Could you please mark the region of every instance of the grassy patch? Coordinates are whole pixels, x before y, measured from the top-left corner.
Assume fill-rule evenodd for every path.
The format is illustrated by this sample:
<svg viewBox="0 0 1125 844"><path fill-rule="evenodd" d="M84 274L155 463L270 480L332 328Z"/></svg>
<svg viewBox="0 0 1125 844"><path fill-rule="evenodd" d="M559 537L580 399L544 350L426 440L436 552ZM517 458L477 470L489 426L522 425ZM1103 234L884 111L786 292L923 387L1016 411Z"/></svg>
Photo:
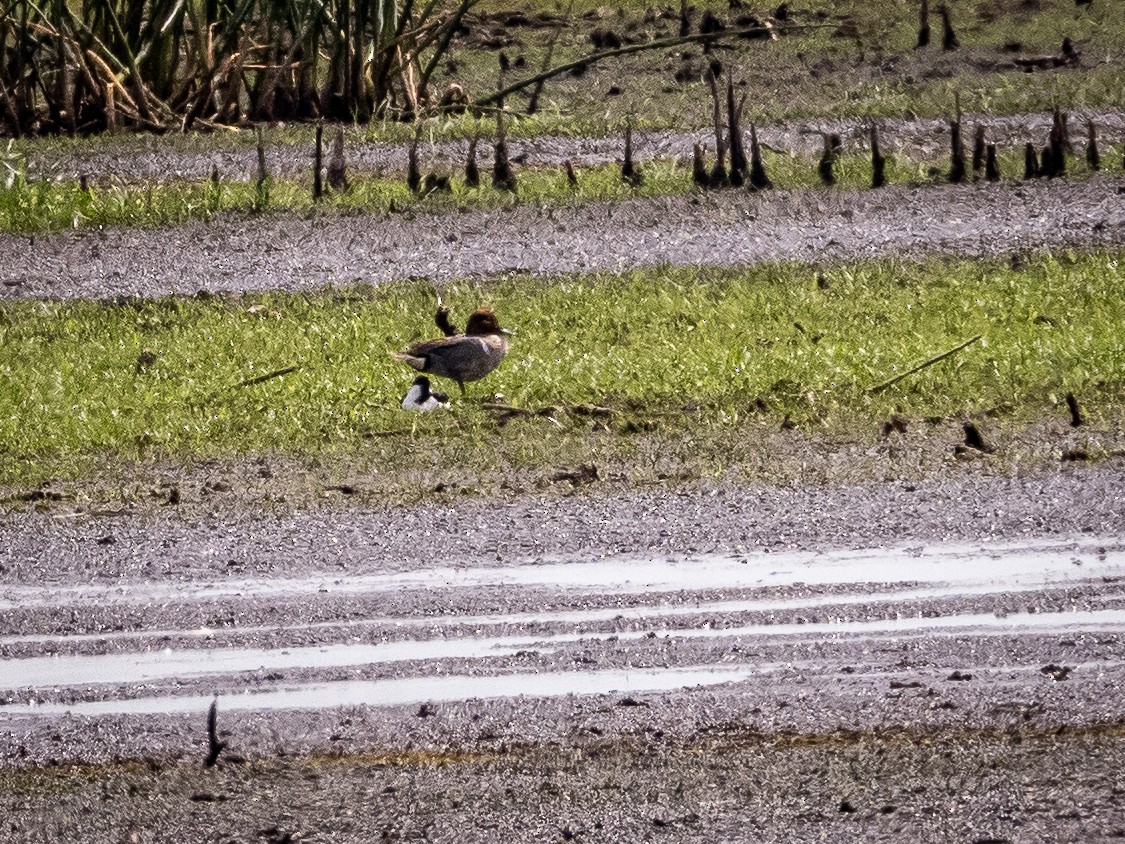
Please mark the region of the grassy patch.
<svg viewBox="0 0 1125 844"><path fill-rule="evenodd" d="M275 293L241 297L142 301L127 304L22 302L0 305L0 454L5 454L0 483L48 477L68 463L113 457L149 460L263 452L308 455L362 453L383 469L448 461L478 468L493 465L499 448L514 466L540 466L589 453L593 428L618 453L629 452L632 432L653 428L681 432L672 438L690 450L692 437L735 440L765 415L774 427L783 416L820 431L843 430L861 418L867 426L893 412L929 417L998 408L1017 414L1059 403L1070 389L1095 406L1125 399L1125 302L1119 294L1125 275L1120 253L1039 257L1014 270L1006 261L941 260L844 264L822 269L792 264L735 270L665 269L540 281L523 277L446 287L443 294L458 315L486 301L518 332L506 363L449 412L416 417L398 408L413 373L387 353L432 334L433 291L423 284L405 284L308 295ZM497 428L494 414L473 400L496 391L521 407L601 405L616 411L605 423L561 410L550 420ZM978 333L982 342L875 395L869 387ZM242 387L250 379L295 365L291 373Z"/></svg>
<svg viewBox="0 0 1125 844"><path fill-rule="evenodd" d="M408 189L404 178L353 177L351 189L343 193L327 192L320 204L312 202L311 185L295 180L270 179L267 183L268 200L261 203L256 185L245 182L174 181L138 186L119 185L95 186L85 193L75 184L44 182L17 182L12 188L0 189L0 230L36 232L101 225L151 227L178 223L193 219L207 220L217 213L262 210L308 212L318 207L333 212L453 211L468 208L497 208L517 201L543 205L556 205L593 200L609 200L675 194L691 189L690 173L675 161L662 161L645 167L645 183L637 189L622 182L619 165L582 170L578 189L571 187L562 169L528 169L519 174L518 199L510 193L489 188L489 171L482 172L482 188L468 189L461 182L461 174L455 174L452 192L438 192L419 198Z"/></svg>
<svg viewBox="0 0 1125 844"><path fill-rule="evenodd" d="M716 54L750 94L747 114L762 123L831 116L944 117L952 112L955 91L967 111L1006 114L1048 110L1057 103L1070 108L1119 108L1124 106L1125 78L1120 54L1125 40L1125 18L1095 4L1079 8L1061 0L1029 6L1019 1L958 3L952 18L963 48L950 54L940 51L941 25L936 10L931 19L936 44L925 50L914 51L918 21L918 3L813 0L790 5L792 30L774 42L732 40ZM554 114L589 127L600 123L610 129L628 115L653 127L686 128L708 125L709 89L698 73L675 79L686 67L702 67L706 60L698 46L650 52L606 61L578 79L559 77L545 88L546 119L558 127L566 124ZM593 12L595 17L561 39L556 61L577 60L592 50L587 34L595 26L641 41L676 35L676 19L643 17L650 4L627 3L575 11ZM496 51L459 50L457 70L450 77L476 91L490 90L496 82ZM1056 55L1067 36L1084 55L1081 67L1027 74L1013 63L1015 57ZM515 30L507 54L525 56L528 68L539 69L547 30ZM695 3L695 23L706 8L731 24L738 16L724 0ZM517 94L510 105L518 110L523 100ZM518 79L528 71L511 72L508 81ZM552 5L533 1L533 9Z"/></svg>

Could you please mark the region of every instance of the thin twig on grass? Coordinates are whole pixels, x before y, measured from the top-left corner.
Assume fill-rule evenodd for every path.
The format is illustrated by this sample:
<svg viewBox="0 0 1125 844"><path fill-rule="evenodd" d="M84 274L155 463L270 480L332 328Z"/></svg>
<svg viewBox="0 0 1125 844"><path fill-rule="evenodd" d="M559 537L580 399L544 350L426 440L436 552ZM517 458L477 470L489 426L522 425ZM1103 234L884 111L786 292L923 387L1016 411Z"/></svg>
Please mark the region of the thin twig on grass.
<svg viewBox="0 0 1125 844"><path fill-rule="evenodd" d="M647 51L667 49L689 43L717 41L726 38L734 38L770 32L764 26L663 39L646 43L632 44L619 48L596 52L582 58L565 63L510 85L473 102L471 107L478 108L502 101L512 94L551 78L579 68L586 69L606 59ZM794 28L803 31L814 29L827 28L828 25L809 24Z"/></svg>
<svg viewBox="0 0 1125 844"><path fill-rule="evenodd" d="M279 369L269 373L246 380L237 384L235 388L241 388L261 383L291 373L300 369L301 365L298 364Z"/></svg>
<svg viewBox="0 0 1125 844"><path fill-rule="evenodd" d="M982 335L978 334L954 347L927 360L907 371L868 389L867 393L876 393L892 386L905 378L939 362L949 357L981 339Z"/></svg>

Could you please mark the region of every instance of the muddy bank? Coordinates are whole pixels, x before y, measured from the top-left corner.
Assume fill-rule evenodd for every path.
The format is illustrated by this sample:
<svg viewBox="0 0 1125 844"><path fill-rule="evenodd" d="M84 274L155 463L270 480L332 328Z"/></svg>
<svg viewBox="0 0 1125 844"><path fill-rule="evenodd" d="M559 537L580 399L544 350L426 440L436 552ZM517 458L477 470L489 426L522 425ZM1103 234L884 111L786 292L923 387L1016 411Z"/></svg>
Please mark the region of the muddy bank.
<svg viewBox="0 0 1125 844"><path fill-rule="evenodd" d="M896 186L876 191L807 190L673 197L544 209L518 204L497 210L447 214L270 216L251 219L233 216L154 231L113 229L34 236L2 235L0 245L9 257L0 271L0 297L70 299L283 289L306 290L328 285L371 284L420 277L436 282L506 273L540 274L622 270L645 266L713 264L731 266L788 260L816 261L943 254L991 255L1036 248L1119 246L1125 243L1125 181L1102 174L1085 182L917 187Z"/></svg>
<svg viewBox="0 0 1125 844"><path fill-rule="evenodd" d="M210 178L214 168L225 181L249 181L257 177L257 153L252 146L191 152L156 137L139 137L122 140L114 149L80 156L31 146L26 159L30 179L73 180L84 174L92 182L148 183L178 179L199 181ZM591 167L619 161L624 152L621 135L601 137L542 137L509 140L511 157L527 167L556 167L569 160L577 167ZM771 149L812 158L822 153L821 131L841 135L845 153L868 150L868 121L857 118L824 118L757 128L761 142ZM949 147L949 125L947 120L885 118L877 121L883 152L929 162L946 157ZM983 125L998 148L1019 147L1029 141L1043 147L1053 120L1049 112L1010 115L965 114L963 119L970 137L974 126ZM409 144L366 141L366 132L345 129L347 168L356 176L406 173ZM692 132L654 130L634 132L634 154L637 159L690 159L693 143L713 151L713 128L702 127ZM308 146L276 145L267 147L267 170L277 178L312 180L312 144ZM1079 109L1068 113L1076 140L1085 137L1085 121L1094 121L1105 146L1119 143L1125 124L1125 111ZM468 154L468 140L420 144L420 165L442 172L461 172ZM488 136L482 138L477 156L482 167L491 166L491 146ZM215 143L206 139L201 146Z"/></svg>
<svg viewBox="0 0 1125 844"><path fill-rule="evenodd" d="M780 737L757 730L766 713L743 721L699 725L693 713L728 714L712 695L679 695L654 700L643 706L620 706L620 699L571 703L550 715L573 725L562 740L547 745L507 732L503 713L480 707L423 718L401 713L416 724L474 719L497 732L479 752L466 752L450 744L398 753L350 753L346 736L374 726L346 714L324 730L340 738L331 754L219 765L207 770L195 759L0 774L7 841L39 841L44 827L68 841L108 842L183 839L210 841L432 841L437 842L658 841L803 842L857 838L867 841L1110 841L1123 835L1122 748L1118 727L1066 730L1022 726L1019 699L1005 701L1011 712L998 730L959 732L938 739L900 730L803 732ZM882 691L868 705L903 712L925 711L932 701L894 699ZM662 727L686 726L687 739Z"/></svg>
<svg viewBox="0 0 1125 844"><path fill-rule="evenodd" d="M876 547L910 541L1012 539L1027 535L1078 535L1125 523L1125 472L1119 457L1094 466L1071 464L1025 476L965 465L929 480L869 481L839 487L706 484L680 489L617 490L604 494L441 500L418 506L391 507L342 505L287 511L274 506L232 507L215 498L182 512L167 508L111 515L23 511L7 513L0 524L0 565L6 585L68 585L172 580L177 583L241 576L249 571L278 577L333 570L355 574L401 570L440 560L460 566L492 565L518 559L599 558L609 555L718 553L757 549L790 550L842 547Z"/></svg>

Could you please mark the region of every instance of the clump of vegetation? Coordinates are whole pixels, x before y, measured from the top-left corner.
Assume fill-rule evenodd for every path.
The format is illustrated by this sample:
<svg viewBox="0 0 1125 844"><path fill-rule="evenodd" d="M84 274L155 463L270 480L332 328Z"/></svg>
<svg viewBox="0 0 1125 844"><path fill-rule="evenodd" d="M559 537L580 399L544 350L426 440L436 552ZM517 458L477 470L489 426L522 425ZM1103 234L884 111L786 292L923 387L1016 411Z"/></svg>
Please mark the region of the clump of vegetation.
<svg viewBox="0 0 1125 844"><path fill-rule="evenodd" d="M481 0L437 0L420 7L391 0L249 0L235 4L174 0L89 0L80 4L13 1L0 10L0 41L5 59L0 64L0 129L9 134L81 133L132 128L155 130L242 121L324 117L341 120L364 120L387 112L416 113L431 101L430 79L467 13Z"/></svg>

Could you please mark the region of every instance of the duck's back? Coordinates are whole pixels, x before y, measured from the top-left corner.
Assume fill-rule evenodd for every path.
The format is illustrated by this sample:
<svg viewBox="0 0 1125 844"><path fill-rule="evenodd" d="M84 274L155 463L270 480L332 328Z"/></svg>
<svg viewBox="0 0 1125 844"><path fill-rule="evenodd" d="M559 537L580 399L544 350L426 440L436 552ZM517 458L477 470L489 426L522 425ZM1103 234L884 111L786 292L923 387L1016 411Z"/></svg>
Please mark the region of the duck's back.
<svg viewBox="0 0 1125 844"><path fill-rule="evenodd" d="M441 338L418 344L410 349L409 354L426 360L425 371L463 382L476 381L486 376L500 364L507 352L507 339L499 335L470 336L461 335L455 337Z"/></svg>

